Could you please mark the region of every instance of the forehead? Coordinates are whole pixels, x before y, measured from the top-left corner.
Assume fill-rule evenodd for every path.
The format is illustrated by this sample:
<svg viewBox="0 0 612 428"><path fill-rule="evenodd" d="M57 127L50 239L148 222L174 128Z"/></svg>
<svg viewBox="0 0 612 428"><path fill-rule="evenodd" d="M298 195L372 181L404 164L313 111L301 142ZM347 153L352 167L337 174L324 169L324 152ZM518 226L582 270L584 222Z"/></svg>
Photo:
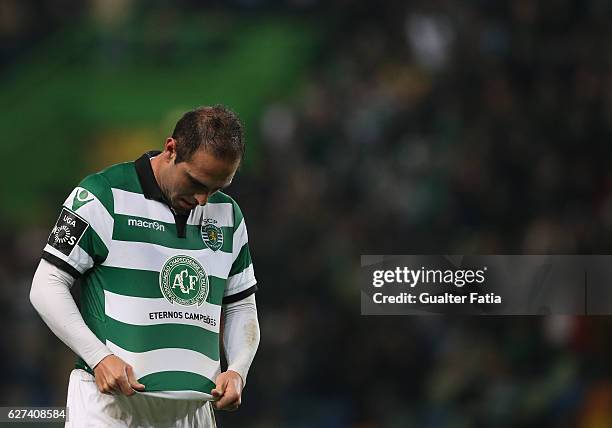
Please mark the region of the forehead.
<svg viewBox="0 0 612 428"><path fill-rule="evenodd" d="M195 151L190 159L182 163L186 172L198 181L206 181L224 184L224 182L233 177L239 165L240 160L230 160L220 158L210 153L205 148L201 148Z"/></svg>

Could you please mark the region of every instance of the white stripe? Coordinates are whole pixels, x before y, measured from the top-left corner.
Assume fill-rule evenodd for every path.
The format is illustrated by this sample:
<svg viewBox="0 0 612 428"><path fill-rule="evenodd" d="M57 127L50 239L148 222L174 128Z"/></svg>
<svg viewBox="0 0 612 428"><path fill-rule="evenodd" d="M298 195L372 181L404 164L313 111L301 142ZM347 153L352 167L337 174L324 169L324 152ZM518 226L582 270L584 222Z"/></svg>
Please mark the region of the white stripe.
<svg viewBox="0 0 612 428"><path fill-rule="evenodd" d="M168 206L163 203L157 201L146 199L143 194L112 188L115 213L130 216L140 217L172 224L176 223L174 217ZM208 204L203 207L197 207L191 211L186 224L201 226L202 219L208 218L217 220L216 226L221 227L225 226L229 227L233 227L233 207L231 203L223 203L219 204Z"/></svg>
<svg viewBox="0 0 612 428"><path fill-rule="evenodd" d="M213 401L214 399L212 395L204 393L197 391L191 391L188 390L184 391L166 391L144 392L138 392L138 394L160 398L166 399L183 400Z"/></svg>
<svg viewBox="0 0 612 428"><path fill-rule="evenodd" d="M169 223L174 223L174 218L169 208L164 204L157 201L146 199L143 194L131 192L119 189L112 188L114 200L114 209L116 214L136 216Z"/></svg>
<svg viewBox="0 0 612 428"><path fill-rule="evenodd" d="M127 296L121 295L104 290L105 300L105 314L116 320L127 324L136 325L148 325L171 324L190 325L202 328L215 333L219 333L220 317L221 306L204 302L202 306L181 307L180 305L174 305L164 298L146 298ZM190 319L186 318L194 314L200 314L208 316L214 320L216 325L212 326L204 321ZM156 319L155 312L176 312L182 314L182 318L164 318ZM150 314L154 314L152 319Z"/></svg>
<svg viewBox="0 0 612 428"><path fill-rule="evenodd" d="M243 219L233 235L232 256L232 264L234 263L238 256L242 247L248 242L248 235L244 219Z"/></svg>
<svg viewBox="0 0 612 428"><path fill-rule="evenodd" d="M226 288L224 293L224 297L236 294L249 288L256 284L256 281L254 273L253 265L252 263L241 272L232 276L228 278Z"/></svg>
<svg viewBox="0 0 612 428"><path fill-rule="evenodd" d="M75 211L74 212L85 220L94 230L102 240L108 250L112 239L112 235L114 222L113 218L97 197L89 192L93 199ZM71 202L70 204L64 204L68 209L72 210ZM75 190L81 189L80 187Z"/></svg>
<svg viewBox="0 0 612 428"><path fill-rule="evenodd" d="M213 381L220 372L220 362L212 359L198 352L192 350L176 348L167 348L138 353L128 351L106 339L106 344L111 352L132 366L134 371L135 376L139 379L149 374L166 371L185 371L199 374Z"/></svg>
<svg viewBox="0 0 612 428"><path fill-rule="evenodd" d="M77 270L81 274L92 267L94 263L93 260L86 251L85 251L76 243L69 256L67 256L48 244L44 247L44 251L45 251L55 256L64 261Z"/></svg>
<svg viewBox="0 0 612 428"><path fill-rule="evenodd" d="M208 248L199 250L174 249L155 244L114 240L112 244L112 249L107 258L102 264L108 266L141 270L146 270L160 272L166 261L173 256L182 255L190 256L198 260L204 268L207 274L223 279L227 278L232 265L232 254L219 251L214 252Z"/></svg>
<svg viewBox="0 0 612 428"><path fill-rule="evenodd" d="M233 205L230 203L208 203L203 208L203 219L213 219L218 222L213 224L218 227L233 227Z"/></svg>

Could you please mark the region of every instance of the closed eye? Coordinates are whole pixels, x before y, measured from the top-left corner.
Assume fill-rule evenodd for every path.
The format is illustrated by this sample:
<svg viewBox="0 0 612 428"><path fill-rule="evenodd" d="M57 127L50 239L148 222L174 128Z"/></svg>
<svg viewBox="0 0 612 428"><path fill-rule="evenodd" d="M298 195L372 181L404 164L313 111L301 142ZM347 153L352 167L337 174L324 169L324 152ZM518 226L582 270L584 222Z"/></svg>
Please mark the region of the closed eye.
<svg viewBox="0 0 612 428"><path fill-rule="evenodd" d="M208 186L204 185L204 184L199 182L196 180L191 176L189 176L190 181L193 186L201 189L207 192L209 191L209 190Z"/></svg>

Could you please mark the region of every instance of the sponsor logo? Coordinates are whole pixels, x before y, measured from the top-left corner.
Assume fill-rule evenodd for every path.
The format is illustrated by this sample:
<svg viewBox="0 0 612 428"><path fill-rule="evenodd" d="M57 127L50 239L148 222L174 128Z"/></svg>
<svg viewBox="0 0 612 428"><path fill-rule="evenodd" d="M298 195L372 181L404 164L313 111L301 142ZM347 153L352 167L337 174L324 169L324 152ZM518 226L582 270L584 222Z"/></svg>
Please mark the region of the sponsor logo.
<svg viewBox="0 0 612 428"><path fill-rule="evenodd" d="M94 196L84 188L77 187L75 195L73 199L72 206L72 211L77 211L81 207L86 204L94 200Z"/></svg>
<svg viewBox="0 0 612 428"><path fill-rule="evenodd" d="M202 239L207 247L214 251L218 250L222 247L224 238L222 229L215 225L216 221L211 219L204 219L203 222L206 223L202 225L201 230Z"/></svg>
<svg viewBox="0 0 612 428"><path fill-rule="evenodd" d="M156 221L150 221L138 219L128 218L128 224L129 226L146 228L158 231L160 231L164 232L166 227L162 224Z"/></svg>
<svg viewBox="0 0 612 428"><path fill-rule="evenodd" d="M52 247L56 249L66 256L68 256L80 240L88 226L89 226L87 222L77 215L64 207L61 212L59 217L49 236L47 243Z"/></svg>
<svg viewBox="0 0 612 428"><path fill-rule="evenodd" d="M191 257L183 255L179 255L170 258L166 261L161 270L159 279L161 291L165 298L173 304L176 303L180 305L189 306L195 305L200 306L204 303L209 293L209 283L208 276L204 269L198 261Z"/></svg>

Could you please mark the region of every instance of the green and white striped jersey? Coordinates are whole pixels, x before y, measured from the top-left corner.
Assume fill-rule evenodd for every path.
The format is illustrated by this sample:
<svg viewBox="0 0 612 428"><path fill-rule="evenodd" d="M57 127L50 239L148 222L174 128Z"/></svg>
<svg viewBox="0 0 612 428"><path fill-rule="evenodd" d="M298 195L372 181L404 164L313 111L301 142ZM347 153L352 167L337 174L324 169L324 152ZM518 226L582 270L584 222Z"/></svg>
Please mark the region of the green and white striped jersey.
<svg viewBox="0 0 612 428"><path fill-rule="evenodd" d="M150 157L157 153L148 152L136 161L119 164L85 178L68 196L43 252L43 258L76 277L82 276L81 312L86 323L96 335L113 353L133 366L136 377L146 386L145 394L169 398L210 400L215 378L220 372L219 330L222 304L240 300L255 292L257 288L249 249L247 231L241 210L232 198L220 191L212 195L206 205L196 207L187 215L175 215L164 200L151 169ZM76 366L93 372L81 359Z"/></svg>

